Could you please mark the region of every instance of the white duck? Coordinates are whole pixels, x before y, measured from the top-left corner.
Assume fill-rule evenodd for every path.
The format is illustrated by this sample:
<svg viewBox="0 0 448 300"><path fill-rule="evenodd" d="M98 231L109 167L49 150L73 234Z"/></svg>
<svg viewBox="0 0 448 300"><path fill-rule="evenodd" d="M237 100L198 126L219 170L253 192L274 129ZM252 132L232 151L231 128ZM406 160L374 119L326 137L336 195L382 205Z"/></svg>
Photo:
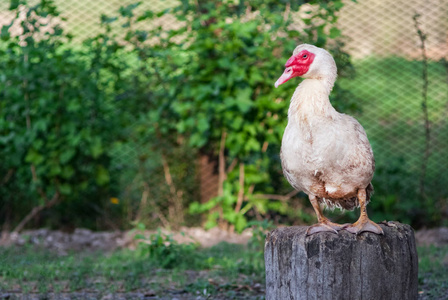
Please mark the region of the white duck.
<svg viewBox="0 0 448 300"><path fill-rule="evenodd" d="M302 44L295 48L292 56L287 62L285 71L275 84L276 87L297 76L305 78L296 89L292 97L288 113L288 123L284 133L280 154L284 174L289 182L295 189L303 191L308 195L311 203L317 215L318 223L309 227L306 234L312 234L324 231L337 232L342 229L358 234L364 231L383 234L382 228L368 218L366 210L373 188L371 182L374 172L375 164L372 150L364 129L353 117L337 112L330 103L329 96L337 76L337 68L333 57L325 50L309 44ZM358 221L353 224L340 225L332 222L323 215L319 205L321 202L331 208L336 207L349 210L359 207L361 211Z"/></svg>

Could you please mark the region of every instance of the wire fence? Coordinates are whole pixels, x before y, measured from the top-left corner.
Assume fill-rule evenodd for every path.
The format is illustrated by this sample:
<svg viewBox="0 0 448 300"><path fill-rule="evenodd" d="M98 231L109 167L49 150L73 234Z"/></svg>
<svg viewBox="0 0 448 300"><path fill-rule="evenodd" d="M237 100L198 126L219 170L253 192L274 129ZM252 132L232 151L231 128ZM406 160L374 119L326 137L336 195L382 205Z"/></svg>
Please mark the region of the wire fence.
<svg viewBox="0 0 448 300"><path fill-rule="evenodd" d="M54 2L62 16L67 18L65 24L65 28L73 34L76 40L81 41L88 37L91 37L98 33L100 29L100 20L102 15L111 16L116 15L120 8L140 1L130 0L93 1L83 0L75 1L55 0ZM157 11L161 11L174 5L178 2L174 1L143 0L138 10L144 11L149 9ZM8 23L14 16L8 11L10 4L10 0L2 0L0 3L0 26ZM38 4L41 0L30 0L27 5L32 6ZM165 20L166 24L172 20Z"/></svg>
<svg viewBox="0 0 448 300"><path fill-rule="evenodd" d="M352 57L357 74L356 79L344 82L347 88L352 91L361 102L362 113L358 118L365 128L373 146L377 164L377 176L386 174L387 182L379 182L384 188L397 188L401 190L403 200L417 194L421 202L428 197L438 199L441 209L448 213L447 201L448 195L446 188L448 181L448 113L448 1L403 1L373 1L347 2L341 13L339 23L343 34L348 37L346 48Z"/></svg>
<svg viewBox="0 0 448 300"><path fill-rule="evenodd" d="M345 49L351 56L357 75L355 79L343 79L341 84L352 92L359 104L360 112L357 117L366 130L374 150L377 166L376 177L381 178L376 187L378 195L382 195L382 189L399 189L402 199L412 194L420 195L422 199L429 197L441 204L440 209L448 213L448 170L448 0L373 0L353 2L345 0L345 5L339 14L338 25L342 32ZM116 13L120 7L134 3L136 0L120 0L98 1L79 0L75 1L55 0L56 5L67 20L65 26L79 41L94 35L100 30L99 22L102 14L109 15ZM178 1L169 1L145 0L138 9L163 10L176 4ZM9 22L13 16L7 11L10 1L2 0L0 4L0 26ZM213 180L204 186L216 186L217 175L204 169L202 178ZM175 26L168 17L162 21L168 26ZM215 188L208 195L200 195L205 198L215 195ZM136 152L130 151L123 157L134 159L131 154ZM205 160L200 168L208 168ZM216 169L216 165L210 164L210 168Z"/></svg>

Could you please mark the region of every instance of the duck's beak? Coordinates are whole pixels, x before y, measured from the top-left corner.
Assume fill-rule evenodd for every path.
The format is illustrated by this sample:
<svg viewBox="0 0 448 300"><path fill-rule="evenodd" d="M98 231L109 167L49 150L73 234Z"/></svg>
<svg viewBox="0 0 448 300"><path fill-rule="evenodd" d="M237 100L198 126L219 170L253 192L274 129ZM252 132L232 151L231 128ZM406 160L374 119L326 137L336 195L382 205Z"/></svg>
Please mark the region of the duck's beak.
<svg viewBox="0 0 448 300"><path fill-rule="evenodd" d="M314 60L315 54L309 52L305 50L298 54L291 56L288 60L285 65L286 68L284 72L280 77L275 83L276 89L280 85L295 77L301 76L307 73L311 64Z"/></svg>
<svg viewBox="0 0 448 300"><path fill-rule="evenodd" d="M294 73L291 67L287 67L284 72L275 83L275 87L277 88L280 85L286 82L292 78L295 77L294 74Z"/></svg>

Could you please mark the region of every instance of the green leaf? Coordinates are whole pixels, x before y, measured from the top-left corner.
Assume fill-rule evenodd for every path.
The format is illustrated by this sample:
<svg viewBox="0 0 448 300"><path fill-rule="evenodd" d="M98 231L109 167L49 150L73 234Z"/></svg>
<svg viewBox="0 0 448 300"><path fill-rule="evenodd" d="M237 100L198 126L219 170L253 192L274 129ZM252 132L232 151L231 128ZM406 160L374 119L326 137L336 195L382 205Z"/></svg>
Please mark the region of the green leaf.
<svg viewBox="0 0 448 300"><path fill-rule="evenodd" d="M252 151L256 151L254 152L260 151L261 147L260 143L254 138L249 138L246 142L244 147L245 151L249 152Z"/></svg>
<svg viewBox="0 0 448 300"><path fill-rule="evenodd" d="M96 176L96 180L97 184L101 186L106 184L109 183L110 179L109 172L101 165L97 167Z"/></svg>
<svg viewBox="0 0 448 300"><path fill-rule="evenodd" d="M36 139L32 144L33 148L37 150L41 149L44 145L44 140L40 139Z"/></svg>
<svg viewBox="0 0 448 300"><path fill-rule="evenodd" d="M8 41L10 39L10 35L9 31L10 27L11 26L3 25L1 29L0 36L1 40L4 41Z"/></svg>
<svg viewBox="0 0 448 300"><path fill-rule="evenodd" d="M138 240L139 239L144 240L148 239L142 234L136 234L134 237L134 239Z"/></svg>
<svg viewBox="0 0 448 300"><path fill-rule="evenodd" d="M118 17L109 17L103 14L102 16L101 14L101 23L104 24L110 24L118 20Z"/></svg>
<svg viewBox="0 0 448 300"><path fill-rule="evenodd" d="M10 0L10 5L9 10L13 10L17 9L20 4L21 4L21 0Z"/></svg>
<svg viewBox="0 0 448 300"><path fill-rule="evenodd" d="M200 208L200 203L195 201L196 202L191 203L189 207L189 213L194 214L201 213L202 211L201 206Z"/></svg>
<svg viewBox="0 0 448 300"><path fill-rule="evenodd" d="M68 179L72 178L75 173L75 169L70 165L65 165L67 166L63 166L62 169L61 175L64 179Z"/></svg>
<svg viewBox="0 0 448 300"><path fill-rule="evenodd" d="M44 160L44 159L43 155L42 155L33 149L30 149L27 154L25 158L25 160L26 162L31 163L37 165L41 164Z"/></svg>
<svg viewBox="0 0 448 300"><path fill-rule="evenodd" d="M198 120L197 121L197 129L202 133L209 129L209 124L207 119L206 116L201 114L197 116Z"/></svg>
<svg viewBox="0 0 448 300"><path fill-rule="evenodd" d="M341 34L341 30L335 27L332 27L330 30L329 36L333 39L339 37Z"/></svg>
<svg viewBox="0 0 448 300"><path fill-rule="evenodd" d="M61 174L62 169L60 165L56 163L55 163L51 164L51 165L49 173L51 176L55 176Z"/></svg>
<svg viewBox="0 0 448 300"><path fill-rule="evenodd" d="M59 160L61 164L65 164L74 156L76 152L75 148L68 148L68 149L62 152L59 158Z"/></svg>
<svg viewBox="0 0 448 300"><path fill-rule="evenodd" d="M235 211L231 209L231 210L226 211L223 215L224 218L232 224L235 224L236 220L238 214Z"/></svg>
<svg viewBox="0 0 448 300"><path fill-rule="evenodd" d="M245 229L247 225L247 221L244 215L238 213L235 219L235 230L239 233L240 233Z"/></svg>
<svg viewBox="0 0 448 300"><path fill-rule="evenodd" d="M205 145L207 141L207 140L206 136L201 133L195 132L197 133L193 133L190 137L189 143L192 147L196 147L199 148Z"/></svg>
<svg viewBox="0 0 448 300"><path fill-rule="evenodd" d="M95 138L93 141L93 142L90 147L91 153L93 158L97 158L103 153L103 149L101 141L99 138Z"/></svg>
<svg viewBox="0 0 448 300"><path fill-rule="evenodd" d="M48 121L46 119L42 118L42 119L35 120L37 121L33 123L33 127L35 130L42 131L46 131L48 127Z"/></svg>
<svg viewBox="0 0 448 300"><path fill-rule="evenodd" d="M336 11L339 11L344 5L343 1L339 0L334 0L333 3L334 7ZM354 2L356 2L355 0Z"/></svg>
<svg viewBox="0 0 448 300"><path fill-rule="evenodd" d="M72 191L72 189L70 185L66 183L64 184L59 185L59 190L61 194L65 195L69 195Z"/></svg>
<svg viewBox="0 0 448 300"><path fill-rule="evenodd" d="M213 212L215 213L210 213L207 218L207 221L204 226L207 230L217 226L217 221L219 217L219 213L217 212Z"/></svg>
<svg viewBox="0 0 448 300"><path fill-rule="evenodd" d="M149 19L152 19L154 16L155 15L153 11L148 10L146 11L141 15L137 18L137 21L141 21Z"/></svg>
<svg viewBox="0 0 448 300"><path fill-rule="evenodd" d="M244 113L246 113L253 105L253 103L251 99L252 91L253 90L249 88L245 88L245 89L238 91L238 94L236 100L236 104L241 112Z"/></svg>
<svg viewBox="0 0 448 300"><path fill-rule="evenodd" d="M131 4L125 7L123 7L123 6L119 8L119 13L120 13L122 17L127 17L129 18L134 16L133 11L133 10L141 4L141 2L136 2L138 3Z"/></svg>

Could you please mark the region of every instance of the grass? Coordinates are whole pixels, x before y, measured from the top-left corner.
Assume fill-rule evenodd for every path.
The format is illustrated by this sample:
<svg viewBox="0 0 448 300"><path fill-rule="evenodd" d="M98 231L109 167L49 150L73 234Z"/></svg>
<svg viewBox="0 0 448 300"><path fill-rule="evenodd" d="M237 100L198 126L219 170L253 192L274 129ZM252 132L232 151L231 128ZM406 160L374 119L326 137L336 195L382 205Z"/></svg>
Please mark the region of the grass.
<svg viewBox="0 0 448 300"><path fill-rule="evenodd" d="M102 253L74 253L64 256L59 256L42 249L28 247L16 248L0 248L0 294L10 294L13 299L27 294L48 297L52 295L77 295L77 297L93 297L100 298L109 294L117 294L132 298L143 295L157 297L163 299L197 297L216 299L264 299L264 265L262 251L250 246L222 243L208 249L195 249L191 251L176 243L178 262L169 268L161 268L162 260L155 254L148 256L147 248L135 250L121 250L106 254ZM443 299L448 293L448 246L427 246L418 248L419 258L419 299Z"/></svg>
<svg viewBox="0 0 448 300"><path fill-rule="evenodd" d="M64 256L55 255L47 250L28 247L16 248L0 248L0 294L9 294L13 297L19 297L25 294L38 294L42 296L54 294L88 295L98 298L108 294L122 294L131 297L139 295L157 296L162 299L178 296L183 297L201 296L216 299L263 299L264 279L264 267L261 255L254 255L246 246L223 243L209 249L181 250L177 253L179 261L176 265L168 268L161 268L162 261L158 258L151 257L144 251L122 250L107 254L99 253L74 253Z"/></svg>
<svg viewBox="0 0 448 300"><path fill-rule="evenodd" d="M418 247L419 261L419 292L422 299L448 299L448 246L432 246Z"/></svg>

